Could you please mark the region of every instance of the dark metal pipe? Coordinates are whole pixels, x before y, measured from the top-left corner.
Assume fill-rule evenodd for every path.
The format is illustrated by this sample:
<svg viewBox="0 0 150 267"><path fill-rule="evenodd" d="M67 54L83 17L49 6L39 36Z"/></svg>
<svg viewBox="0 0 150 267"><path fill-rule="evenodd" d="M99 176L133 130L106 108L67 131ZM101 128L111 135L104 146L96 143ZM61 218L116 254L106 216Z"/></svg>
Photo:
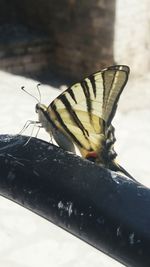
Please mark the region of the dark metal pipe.
<svg viewBox="0 0 150 267"><path fill-rule="evenodd" d="M146 267L150 267L150 190L142 185L125 177L118 175L79 157L66 152L59 148L53 145L38 139L33 138L26 144L28 137L0 135L0 194L5 197L20 204L66 230L79 238L121 262L127 266Z"/></svg>

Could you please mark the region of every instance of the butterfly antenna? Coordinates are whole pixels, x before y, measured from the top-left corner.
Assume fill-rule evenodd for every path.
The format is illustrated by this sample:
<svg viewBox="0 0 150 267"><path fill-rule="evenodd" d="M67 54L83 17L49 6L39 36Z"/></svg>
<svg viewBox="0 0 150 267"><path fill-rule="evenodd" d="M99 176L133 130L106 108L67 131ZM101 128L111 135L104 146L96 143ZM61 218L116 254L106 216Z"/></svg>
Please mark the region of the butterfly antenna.
<svg viewBox="0 0 150 267"><path fill-rule="evenodd" d="M26 93L32 97L39 103L39 99L37 98L33 95L27 91L26 91L24 86L22 86L21 89L22 90ZM40 96L40 95L39 94L39 96Z"/></svg>
<svg viewBox="0 0 150 267"><path fill-rule="evenodd" d="M39 96L39 101L40 99L39 103L41 103L41 93L39 88L41 84L39 84L41 83L37 84L37 88Z"/></svg>

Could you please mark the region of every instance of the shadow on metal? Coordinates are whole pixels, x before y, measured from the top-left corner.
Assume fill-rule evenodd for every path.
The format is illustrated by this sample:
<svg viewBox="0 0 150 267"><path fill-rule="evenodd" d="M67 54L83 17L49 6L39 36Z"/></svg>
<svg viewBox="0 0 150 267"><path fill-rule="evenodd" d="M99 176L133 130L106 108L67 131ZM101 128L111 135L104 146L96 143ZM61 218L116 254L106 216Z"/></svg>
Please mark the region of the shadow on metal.
<svg viewBox="0 0 150 267"><path fill-rule="evenodd" d="M86 242L119 261L127 266L144 267L150 267L150 190L139 183L105 169L70 153L65 152L60 148L39 139L33 138L27 143L29 137L1 135L0 138L0 194L5 197L27 208L66 230Z"/></svg>

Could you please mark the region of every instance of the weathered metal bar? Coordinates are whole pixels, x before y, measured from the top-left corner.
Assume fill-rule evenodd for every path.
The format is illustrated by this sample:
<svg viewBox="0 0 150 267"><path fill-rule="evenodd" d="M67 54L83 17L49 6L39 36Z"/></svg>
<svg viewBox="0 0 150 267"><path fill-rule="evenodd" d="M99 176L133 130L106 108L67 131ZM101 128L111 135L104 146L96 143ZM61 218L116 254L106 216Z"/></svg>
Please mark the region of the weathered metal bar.
<svg viewBox="0 0 150 267"><path fill-rule="evenodd" d="M0 194L5 197L29 209L71 233L86 242L121 262L127 266L146 267L150 267L150 190L137 182L105 169L79 157L66 152L55 146L39 139L33 138L27 143L28 137L22 136L12 136L2 135L0 138Z"/></svg>

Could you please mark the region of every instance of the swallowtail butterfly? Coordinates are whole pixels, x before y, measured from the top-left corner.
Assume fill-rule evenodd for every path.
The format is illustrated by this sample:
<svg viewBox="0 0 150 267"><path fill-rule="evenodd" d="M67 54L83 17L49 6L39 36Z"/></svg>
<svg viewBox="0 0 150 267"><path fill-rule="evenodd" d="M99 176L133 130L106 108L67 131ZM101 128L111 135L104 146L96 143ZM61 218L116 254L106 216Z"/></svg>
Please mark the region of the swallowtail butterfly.
<svg viewBox="0 0 150 267"><path fill-rule="evenodd" d="M39 121L45 129L55 140L60 147L68 151L75 152L75 146L77 146L83 158L91 159L107 168L116 171L120 171L131 177L115 160L117 154L114 150L114 144L115 140L114 132L114 128L111 123L116 111L118 101L121 93L127 82L129 73L129 67L124 65L114 65L116 66L111 66L95 73L89 76L78 83L71 86L57 97L56 99L52 101L48 107L40 103L36 104L36 111L38 114Z"/></svg>

